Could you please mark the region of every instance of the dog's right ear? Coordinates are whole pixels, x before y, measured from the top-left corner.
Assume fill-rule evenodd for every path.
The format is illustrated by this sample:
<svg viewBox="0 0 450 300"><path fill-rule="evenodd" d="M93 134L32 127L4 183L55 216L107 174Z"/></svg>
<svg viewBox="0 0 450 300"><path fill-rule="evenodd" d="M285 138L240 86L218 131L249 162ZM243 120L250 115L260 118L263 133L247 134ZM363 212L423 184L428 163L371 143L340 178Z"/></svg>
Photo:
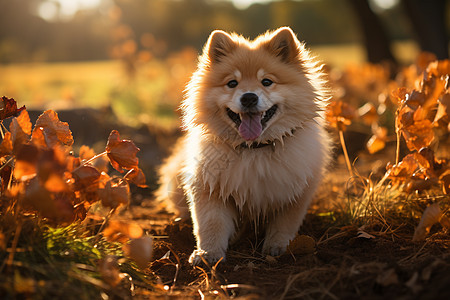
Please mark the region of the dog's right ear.
<svg viewBox="0 0 450 300"><path fill-rule="evenodd" d="M206 45L205 50L208 54L208 56L211 62L220 62L222 58L232 51L236 46L236 45L231 36L227 33L223 31L219 30L214 30L211 34Z"/></svg>

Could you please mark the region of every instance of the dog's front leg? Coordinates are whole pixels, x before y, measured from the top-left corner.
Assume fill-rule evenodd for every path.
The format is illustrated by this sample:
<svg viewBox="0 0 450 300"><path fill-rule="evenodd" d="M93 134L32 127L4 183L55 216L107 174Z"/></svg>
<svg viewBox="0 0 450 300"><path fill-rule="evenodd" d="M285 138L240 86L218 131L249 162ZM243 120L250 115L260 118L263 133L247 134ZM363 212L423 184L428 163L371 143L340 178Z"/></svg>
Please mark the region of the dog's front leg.
<svg viewBox="0 0 450 300"><path fill-rule="evenodd" d="M301 225L307 210L308 205L302 202L298 202L294 204L277 213L266 229L265 240L263 246L263 253L275 256L280 255L286 251L286 248L289 243L296 235Z"/></svg>
<svg viewBox="0 0 450 300"><path fill-rule="evenodd" d="M305 190L302 196L298 197L296 201L290 204L282 210L277 213L266 229L265 240L263 246L263 253L269 254L275 256L279 255L285 252L289 243L296 235L303 221L319 181L320 180L310 181L309 185Z"/></svg>
<svg viewBox="0 0 450 300"><path fill-rule="evenodd" d="M223 201L212 196L207 192L202 192L191 200L191 211L194 229L194 233L197 243L197 249L190 256L189 261L191 264L196 265L202 262L202 256L208 263L214 263L223 257L225 260L225 255L230 237L235 232L235 222L236 214L232 207Z"/></svg>

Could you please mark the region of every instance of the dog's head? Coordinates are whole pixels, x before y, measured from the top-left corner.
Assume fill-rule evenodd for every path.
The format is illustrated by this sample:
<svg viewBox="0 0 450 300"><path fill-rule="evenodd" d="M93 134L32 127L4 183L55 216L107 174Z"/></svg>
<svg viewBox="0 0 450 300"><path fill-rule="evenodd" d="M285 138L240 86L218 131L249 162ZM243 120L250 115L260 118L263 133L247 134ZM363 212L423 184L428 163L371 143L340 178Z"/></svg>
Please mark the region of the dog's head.
<svg viewBox="0 0 450 300"><path fill-rule="evenodd" d="M298 40L290 28L284 27L273 32L269 32L252 41L247 40L240 36L217 30L211 34L200 58L199 66L187 88L187 94L182 106L185 126L189 127L193 124L203 126L209 133L229 141L236 146L243 142L260 143L281 139L303 125L305 121L316 117L320 107L319 102L323 100L325 88L323 84L322 73L303 45Z"/></svg>

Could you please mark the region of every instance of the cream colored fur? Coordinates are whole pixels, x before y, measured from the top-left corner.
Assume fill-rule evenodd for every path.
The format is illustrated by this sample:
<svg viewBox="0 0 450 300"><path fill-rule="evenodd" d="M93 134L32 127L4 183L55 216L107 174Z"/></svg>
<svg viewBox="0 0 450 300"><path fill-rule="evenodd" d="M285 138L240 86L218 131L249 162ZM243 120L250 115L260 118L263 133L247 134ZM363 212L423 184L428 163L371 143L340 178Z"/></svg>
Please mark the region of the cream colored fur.
<svg viewBox="0 0 450 300"><path fill-rule="evenodd" d="M262 219L266 224L266 235L262 251L276 256L284 252L290 240L294 238L304 218L315 191L321 180L328 161L330 144L329 139L323 127L322 110L326 104L328 91L320 68L289 28L285 27L265 34L252 41L220 31L214 31L206 44L197 69L187 87L186 96L182 104L183 124L186 134L178 143L173 154L160 169L161 186L157 193L159 200L169 200L169 205L184 218L191 214L197 246L190 258L191 263L196 264L201 261L201 255L211 263L225 257L230 237L235 233L238 220L246 218L260 224ZM240 99L244 93L255 93L258 97L257 111L262 114L274 105L279 107L256 139L246 141L239 132L238 127L227 114L227 108L238 114L246 113ZM254 143L272 143L273 145L259 148L243 147L243 143L250 145ZM269 79L274 83L269 86L261 85L262 79ZM232 89L226 84L235 79L239 84Z"/></svg>

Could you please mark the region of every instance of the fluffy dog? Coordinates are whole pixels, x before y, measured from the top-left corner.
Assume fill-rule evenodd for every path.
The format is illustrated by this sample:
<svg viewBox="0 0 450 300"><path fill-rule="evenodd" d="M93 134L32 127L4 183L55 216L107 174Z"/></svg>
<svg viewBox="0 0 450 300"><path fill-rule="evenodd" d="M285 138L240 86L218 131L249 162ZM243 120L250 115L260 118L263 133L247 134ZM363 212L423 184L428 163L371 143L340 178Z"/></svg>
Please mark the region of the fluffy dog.
<svg viewBox="0 0 450 300"><path fill-rule="evenodd" d="M320 67L289 27L285 27L264 34L251 41L237 35L218 30L212 32L199 59L198 68L187 86L184 100L181 106L185 136L179 140L174 152L160 169L160 186L156 196L161 200L169 200L175 210L184 218L191 214L197 245L189 260L194 264L201 262L201 255L211 264L225 257L229 241L241 221L246 219L265 226L265 238L262 251L271 255L278 255L284 252L290 240L294 238L303 220L316 189L320 183L329 158L330 146L329 138L323 127L322 111L328 100L328 88Z"/></svg>

